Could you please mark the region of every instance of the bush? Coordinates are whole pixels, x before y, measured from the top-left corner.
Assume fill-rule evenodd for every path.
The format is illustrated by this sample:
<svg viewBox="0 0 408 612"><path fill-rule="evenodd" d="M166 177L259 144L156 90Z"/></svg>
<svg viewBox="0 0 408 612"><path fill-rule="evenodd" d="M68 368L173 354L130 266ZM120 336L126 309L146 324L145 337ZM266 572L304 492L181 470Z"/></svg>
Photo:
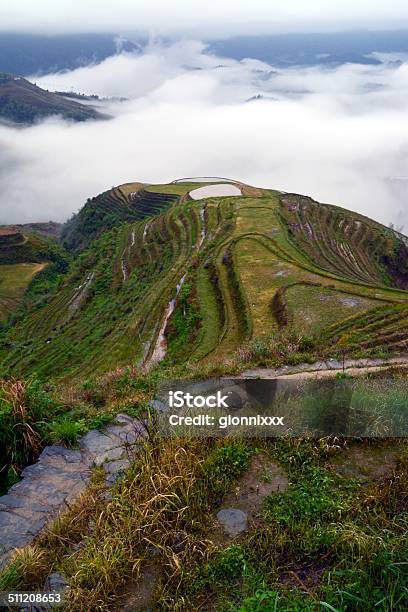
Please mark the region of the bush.
<svg viewBox="0 0 408 612"><path fill-rule="evenodd" d="M76 421L72 420L67 417L64 417L49 424L49 431L48 435L51 442L54 443L62 443L68 445L73 445L76 441L79 435L83 434L87 429L83 420Z"/></svg>

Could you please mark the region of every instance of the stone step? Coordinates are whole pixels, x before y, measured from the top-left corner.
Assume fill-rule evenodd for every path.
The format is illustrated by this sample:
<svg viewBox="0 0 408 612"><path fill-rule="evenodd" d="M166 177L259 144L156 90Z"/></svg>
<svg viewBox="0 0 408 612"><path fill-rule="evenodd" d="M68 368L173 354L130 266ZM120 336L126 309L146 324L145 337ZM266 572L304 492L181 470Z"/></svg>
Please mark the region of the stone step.
<svg viewBox="0 0 408 612"><path fill-rule="evenodd" d="M37 462L25 468L22 472L22 480L11 487L7 494L0 498L0 568L6 563L15 549L29 544L56 515L60 511L77 499L89 484L93 467L103 465L106 475L105 481L107 486L111 486L130 464L130 454L134 454L140 443L147 435L146 424L125 414L118 414L114 423L102 430L93 430L89 432L78 441L79 449L69 449L60 445L54 445L44 448Z"/></svg>

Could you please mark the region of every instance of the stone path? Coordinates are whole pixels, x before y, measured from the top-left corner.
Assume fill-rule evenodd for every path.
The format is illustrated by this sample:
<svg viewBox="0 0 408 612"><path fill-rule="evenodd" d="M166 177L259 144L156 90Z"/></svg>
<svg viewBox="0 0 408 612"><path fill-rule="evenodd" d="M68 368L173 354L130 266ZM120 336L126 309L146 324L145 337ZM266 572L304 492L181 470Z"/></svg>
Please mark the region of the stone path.
<svg viewBox="0 0 408 612"><path fill-rule="evenodd" d="M344 371L348 374L353 375L363 374L368 371L377 371L397 366L408 367L408 356L400 355L402 356L385 359L345 359L343 371L343 361L331 359L314 363L304 363L293 366L284 366L277 368L257 368L246 370L236 376L231 376L228 378L251 378L272 379L276 378L287 379L293 378L302 379L313 378L334 377L339 373Z"/></svg>
<svg viewBox="0 0 408 612"><path fill-rule="evenodd" d="M36 463L25 468L22 473L22 480L13 486L6 495L0 497L0 568L6 563L14 549L24 546L30 543L60 510L73 502L88 486L94 466L103 466L106 473L106 486L112 485L128 465L141 439L147 436L145 424L124 414L118 414L115 422L102 431L92 430L80 439L78 449L70 449L57 445L49 446L44 449Z"/></svg>

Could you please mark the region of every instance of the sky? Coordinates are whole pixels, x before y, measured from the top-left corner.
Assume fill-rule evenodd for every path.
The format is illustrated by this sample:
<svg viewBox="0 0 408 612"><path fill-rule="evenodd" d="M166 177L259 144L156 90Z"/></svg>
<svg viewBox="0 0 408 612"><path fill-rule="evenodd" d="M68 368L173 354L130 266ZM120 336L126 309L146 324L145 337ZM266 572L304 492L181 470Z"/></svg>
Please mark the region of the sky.
<svg viewBox="0 0 408 612"><path fill-rule="evenodd" d="M139 30L162 33L182 33L204 37L256 32L320 31L364 28L373 29L402 28L408 26L408 3L403 0L316 0L204 0L117 0L22 0L0 0L0 31L21 31L47 33L93 31L126 32Z"/></svg>
<svg viewBox="0 0 408 612"><path fill-rule="evenodd" d="M166 182L185 176L224 176L254 185L310 195L319 201L341 205L383 222L408 227L407 195L408 159L408 62L364 66L347 64L336 68L318 67L279 69L256 60L237 61L209 55L203 42L183 40L167 46L151 45L142 55L122 54L109 58L100 64L34 79L41 87L127 97L125 102L105 102L103 110L112 116L111 120L73 124L54 117L26 129L0 126L0 224L52 220L63 221L84 204L86 199L123 182L138 181L154 183Z"/></svg>

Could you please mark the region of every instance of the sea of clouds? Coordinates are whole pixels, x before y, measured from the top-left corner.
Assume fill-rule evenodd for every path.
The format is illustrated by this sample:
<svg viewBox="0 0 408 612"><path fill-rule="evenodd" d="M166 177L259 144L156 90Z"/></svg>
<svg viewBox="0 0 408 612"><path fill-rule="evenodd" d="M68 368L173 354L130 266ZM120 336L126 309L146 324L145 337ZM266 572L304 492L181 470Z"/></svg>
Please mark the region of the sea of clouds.
<svg viewBox="0 0 408 612"><path fill-rule="evenodd" d="M124 97L125 101L105 100L100 109L112 116L110 120L74 124L55 117L31 127L19 128L0 126L0 223L10 223L49 220L63 221L83 205L87 198L118 184L131 181L166 182L185 176L220 176L234 178L253 185L307 194L322 202L334 203L370 216L386 224L408 227L408 62L398 63L387 57L382 65L345 65L335 68L322 67L279 69L251 58L240 62L209 55L200 41L184 41L167 45L150 45L143 54L122 54L109 58L102 63L63 73L29 78L40 86L52 90L71 90L108 97Z"/></svg>

